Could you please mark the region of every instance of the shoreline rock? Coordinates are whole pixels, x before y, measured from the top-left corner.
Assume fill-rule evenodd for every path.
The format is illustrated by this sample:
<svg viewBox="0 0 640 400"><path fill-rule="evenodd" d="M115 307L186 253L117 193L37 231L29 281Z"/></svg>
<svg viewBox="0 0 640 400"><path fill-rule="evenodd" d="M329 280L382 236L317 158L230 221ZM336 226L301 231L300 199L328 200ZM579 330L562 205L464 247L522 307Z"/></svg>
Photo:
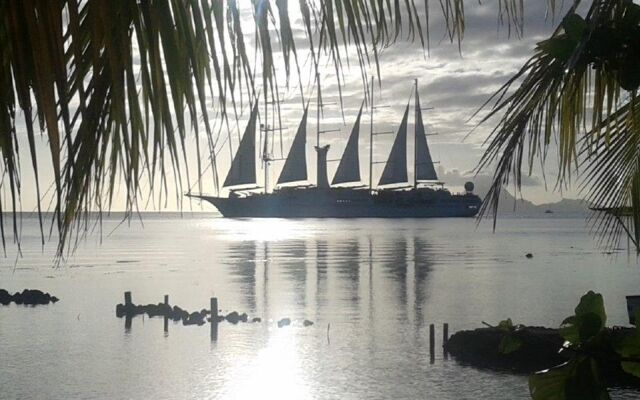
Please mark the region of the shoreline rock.
<svg viewBox="0 0 640 400"><path fill-rule="evenodd" d="M59 301L58 298L49 294L36 289L25 289L21 292L17 292L12 295L5 289L0 289L0 305L8 305L12 302L18 305L47 305L50 303L55 303Z"/></svg>
<svg viewBox="0 0 640 400"><path fill-rule="evenodd" d="M517 336L522 342L520 348L508 354L504 354L499 351L499 345L506 332L496 327L480 328L470 331L459 331L452 335L444 346L444 350L460 362L474 367L518 374L530 374L534 372L554 367L567 361L572 355L565 352L559 353L564 341L558 330L544 327L524 327L518 331ZM603 371L605 380L608 386L623 386L640 387L640 380L625 372L620 368L619 355L611 348L599 361ZM607 329L607 335L612 335L612 341L617 341L636 332L631 328Z"/></svg>
<svg viewBox="0 0 640 400"><path fill-rule="evenodd" d="M479 367L509 371L525 374L548 368L565 362L569 357L557 353L564 342L557 329L553 329L541 327L526 327L520 331L518 337L522 339L522 346L518 350L508 354L502 354L499 350L499 346L506 332L498 328L480 328L470 331L459 331L452 335L444 346L445 351L455 357L458 361Z"/></svg>

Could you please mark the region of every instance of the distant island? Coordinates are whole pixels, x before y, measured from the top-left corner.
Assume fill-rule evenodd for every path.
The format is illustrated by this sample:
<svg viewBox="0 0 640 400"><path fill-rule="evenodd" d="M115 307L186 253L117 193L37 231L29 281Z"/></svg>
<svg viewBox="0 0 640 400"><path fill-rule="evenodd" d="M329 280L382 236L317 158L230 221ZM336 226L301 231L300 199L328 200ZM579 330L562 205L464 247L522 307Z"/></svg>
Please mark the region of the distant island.
<svg viewBox="0 0 640 400"><path fill-rule="evenodd" d="M506 190L502 190L500 197L498 212L498 216L507 216L511 215L522 216L536 216L545 214L552 215L558 214L563 215L569 214L573 215L582 214L587 215L589 212L590 203L580 199L572 199L566 198L559 201L551 203L535 204L528 200L515 197ZM486 193L479 194L483 199Z"/></svg>

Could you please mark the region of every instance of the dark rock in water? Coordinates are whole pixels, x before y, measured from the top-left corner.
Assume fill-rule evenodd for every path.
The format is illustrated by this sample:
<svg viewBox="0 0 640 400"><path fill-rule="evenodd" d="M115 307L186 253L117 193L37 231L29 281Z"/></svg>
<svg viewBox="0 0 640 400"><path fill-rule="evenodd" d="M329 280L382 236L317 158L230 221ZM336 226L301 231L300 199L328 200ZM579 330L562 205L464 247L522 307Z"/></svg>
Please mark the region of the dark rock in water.
<svg viewBox="0 0 640 400"><path fill-rule="evenodd" d="M178 306L174 306L173 308L171 318L172 316L173 321L178 321L187 319L189 315L189 313Z"/></svg>
<svg viewBox="0 0 640 400"><path fill-rule="evenodd" d="M236 311L232 311L234 312L231 312L225 317L227 321L233 324L237 324L239 321L239 315Z"/></svg>
<svg viewBox="0 0 640 400"><path fill-rule="evenodd" d="M314 322L305 319L303 323L304 326L306 327L310 326L314 324Z"/></svg>
<svg viewBox="0 0 640 400"><path fill-rule="evenodd" d="M46 305L52 302L54 303L60 300L56 297L52 296L48 293L45 293L39 290L25 289L21 292L17 292L12 295L7 291L3 289L0 289L0 304L5 305L9 305L12 301L16 304L33 305Z"/></svg>
<svg viewBox="0 0 640 400"><path fill-rule="evenodd" d="M51 300L51 296L47 293L45 293L39 290L29 290L25 289L22 293L23 303L31 305L44 305L48 304Z"/></svg>
<svg viewBox="0 0 640 400"><path fill-rule="evenodd" d="M13 295L13 301L14 303L19 305L23 304L23 297L21 293L17 292Z"/></svg>
<svg viewBox="0 0 640 400"><path fill-rule="evenodd" d="M163 316L167 316L171 312L171 308L163 303L159 303L156 305L152 305L152 304L144 306L143 307L143 312L147 314L150 317Z"/></svg>
<svg viewBox="0 0 640 400"><path fill-rule="evenodd" d="M252 320L253 323L257 323L261 322L261 318L259 317L254 317Z"/></svg>
<svg viewBox="0 0 640 400"><path fill-rule="evenodd" d="M291 324L291 320L288 318L283 318L277 322L278 327L281 328L285 326L287 326Z"/></svg>
<svg viewBox="0 0 640 400"><path fill-rule="evenodd" d="M248 318L247 314L246 313L240 314L237 313L239 312L234 311L230 313L225 317L227 321L233 324L237 324L239 322L247 322Z"/></svg>
<svg viewBox="0 0 640 400"><path fill-rule="evenodd" d="M533 258L533 254L531 253L527 253L526 256L526 258L530 259Z"/></svg>
<svg viewBox="0 0 640 400"><path fill-rule="evenodd" d="M189 314L187 319L183 319L183 325L187 326L190 325L200 325L198 326L205 324L205 316L199 312L194 312L190 314Z"/></svg>
<svg viewBox="0 0 640 400"><path fill-rule="evenodd" d="M125 306L122 304L117 304L116 307L116 316L119 318L121 318L126 315L125 310Z"/></svg>
<svg viewBox="0 0 640 400"><path fill-rule="evenodd" d="M6 305L10 304L12 300L12 296L9 293L9 292L3 289L0 289L0 304L5 305Z"/></svg>

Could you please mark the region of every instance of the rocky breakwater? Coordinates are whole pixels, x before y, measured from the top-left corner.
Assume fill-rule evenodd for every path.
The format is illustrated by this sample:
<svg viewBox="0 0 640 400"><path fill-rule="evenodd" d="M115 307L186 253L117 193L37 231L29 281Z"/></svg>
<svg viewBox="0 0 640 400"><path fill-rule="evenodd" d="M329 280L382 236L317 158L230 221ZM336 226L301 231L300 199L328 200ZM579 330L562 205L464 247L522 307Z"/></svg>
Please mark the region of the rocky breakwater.
<svg viewBox="0 0 640 400"><path fill-rule="evenodd" d="M116 307L116 316L119 318L125 317L130 318L139 315L147 314L150 317L165 317L174 321L182 321L183 325L204 325L206 322L206 317L210 314L209 310L203 309L200 311L190 312L174 305L173 307L168 304L160 303L156 304L138 305L131 303L127 303L125 304L118 304Z"/></svg>
<svg viewBox="0 0 640 400"><path fill-rule="evenodd" d="M218 309L218 302L217 298L211 298L211 309L203 309L199 311L190 312L176 305L172 306L169 303L169 296L165 294L165 299L164 303L141 305L133 304L131 292L125 292L124 296L125 302L116 305L116 315L119 319L125 317L129 323L133 317L145 314L150 317L165 317L165 331L167 328L166 321L171 320L176 322L182 321L183 325L203 325L208 322L216 325L221 322L226 321L232 324L245 323L259 323L263 321L260 317L249 318L248 313L240 313L236 311L231 311L225 315L221 314L222 310ZM284 318L276 322L279 328L290 325L293 322L288 318ZM313 325L313 322L305 319L302 326L307 327Z"/></svg>
<svg viewBox="0 0 640 400"><path fill-rule="evenodd" d="M489 327L472 330L460 331L451 336L444 346L444 350L455 358L458 362L476 367L522 374L529 374L539 371L549 369L569 361L576 353L570 349L562 349L565 340L558 329L539 327L519 326L517 330L510 331L499 327ZM625 372L620 365L620 356L612 346L605 346L598 352L597 357L600 366L607 386L621 386L640 387L640 380ZM619 343L627 337L633 335L635 329L617 327L604 329L603 337L610 343Z"/></svg>
<svg viewBox="0 0 640 400"><path fill-rule="evenodd" d="M444 346L445 351L455 357L458 361L478 367L507 370L519 373L531 373L538 370L549 368L567 361L568 356L558 353L564 342L557 329L552 329L541 327L527 327L520 330L518 336L519 347L511 352L504 348L507 332L497 327L488 327L472 330L460 331L452 335Z"/></svg>
<svg viewBox="0 0 640 400"><path fill-rule="evenodd" d="M25 289L21 292L17 292L12 295L5 289L0 289L0 305L8 305L12 302L19 305L45 305L59 301L58 298L49 294L35 289Z"/></svg>

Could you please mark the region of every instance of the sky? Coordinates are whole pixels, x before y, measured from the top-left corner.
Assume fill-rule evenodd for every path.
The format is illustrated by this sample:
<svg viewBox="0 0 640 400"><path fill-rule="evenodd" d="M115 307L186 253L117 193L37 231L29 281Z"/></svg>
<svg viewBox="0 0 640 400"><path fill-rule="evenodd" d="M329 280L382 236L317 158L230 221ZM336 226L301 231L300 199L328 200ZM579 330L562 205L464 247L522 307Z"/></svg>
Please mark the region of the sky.
<svg viewBox="0 0 640 400"><path fill-rule="evenodd" d="M532 54L536 43L550 35L560 18L547 15L546 1L525 1L524 37L518 38L498 21L497 1L467 3L465 10L466 29L461 51L445 37L443 22L437 10L432 10L431 25L431 49L428 55L418 42L407 41L404 37L380 53L381 83L376 82L375 91L376 104L387 107L374 110L374 131L396 131L417 79L422 106L432 108L423 114L427 132L434 135L428 137L433 159L438 162L439 176L452 191L461 191L465 180L473 180L482 191L489 184L492 172L491 168L476 173L475 169L484 151L484 142L495 123L488 122L472 131L478 120L471 118L486 100L519 69ZM364 97L362 76L354 51L349 54L351 63L343 69L343 105L341 113L335 71L329 64L321 72L322 92L325 105L320 121L323 129L340 130L323 134L320 143L331 145L328 159L337 159L341 156L353 123ZM291 19L299 55L303 88L306 97L311 99L308 126L307 164L311 183L315 181L315 155L311 145L315 145L316 115L315 93L305 34L296 1L291 3ZM289 89L285 87L284 64L277 63L277 74L284 101L281 105L283 133L282 142L275 140L274 157L285 157L303 112L297 75L291 75ZM554 190L557 165L552 151L544 168L545 182L541 168L537 165L530 175L523 180L522 197L535 203L558 201L563 197L579 197L575 189ZM28 165L26 135L22 132L20 143L23 158L22 209L27 212L35 209L35 196L32 173ZM237 150L239 137L249 113L243 109L240 120L233 123L231 149L226 144L218 150L219 179L223 182L231 161L231 153ZM181 208L210 211L207 207L173 196L161 204L141 202L141 208L151 210L174 210ZM360 138L362 179L368 181L369 110L364 110ZM182 187L183 192L189 189L199 191L195 163L195 144L193 138L188 144L190 175ZM382 161L387 158L394 135L379 135L374 140L374 161ZM241 1L241 12L246 20L244 36L252 39L253 21L248 9L249 2ZM41 135L37 143L41 166L48 163L46 135ZM203 192L214 193L210 169L201 178ZM270 168L270 187L276 181L283 162L275 160ZM48 168L42 168L41 180L44 193L52 179ZM124 207L123 194L117 193L113 207L116 211ZM374 183L379 178L383 167L379 165L374 168ZM328 169L329 180L333 176L337 163L331 162ZM418 12L424 21L423 2L417 1ZM413 128L413 117L409 121L409 133ZM262 178L263 172L259 166L257 175ZM406 154L413 154L411 146Z"/></svg>

